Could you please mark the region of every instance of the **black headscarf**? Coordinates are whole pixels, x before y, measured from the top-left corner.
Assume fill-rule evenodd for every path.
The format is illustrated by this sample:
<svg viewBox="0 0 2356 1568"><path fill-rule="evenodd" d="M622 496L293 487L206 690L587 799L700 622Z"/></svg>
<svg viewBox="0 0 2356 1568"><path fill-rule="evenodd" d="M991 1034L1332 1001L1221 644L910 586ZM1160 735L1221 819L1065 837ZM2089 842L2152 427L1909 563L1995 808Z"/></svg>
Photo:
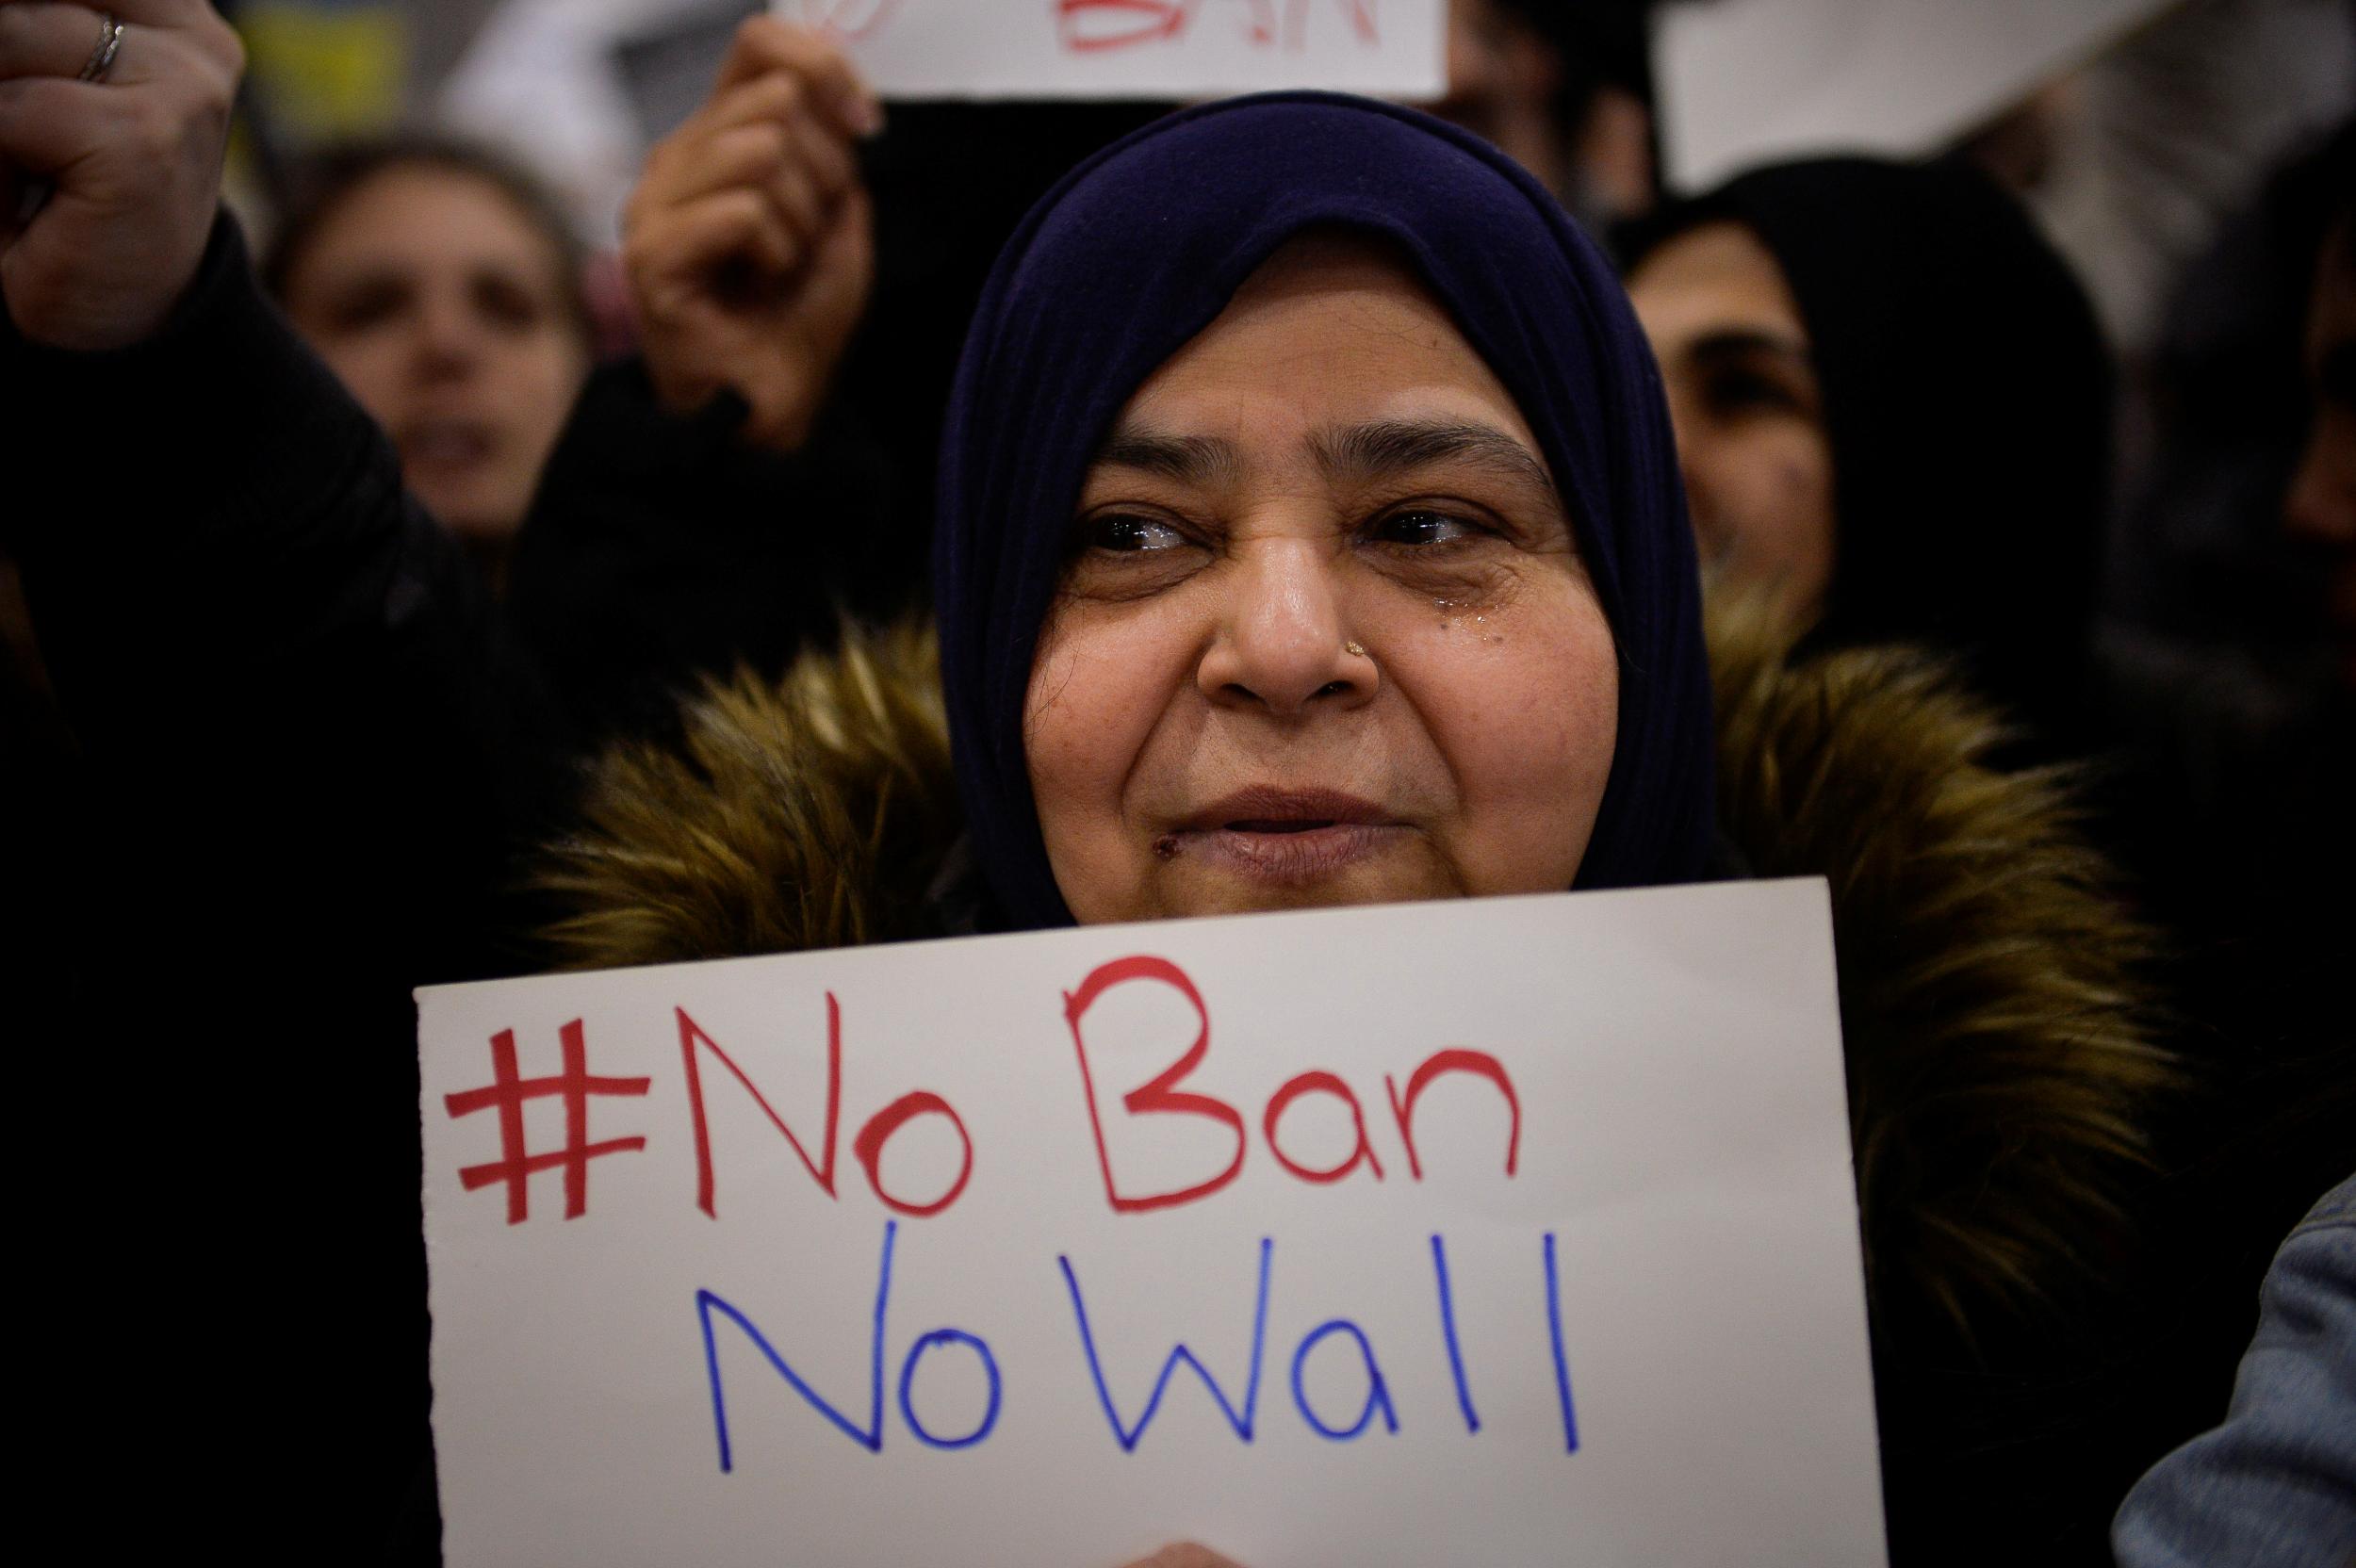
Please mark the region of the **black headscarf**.
<svg viewBox="0 0 2356 1568"><path fill-rule="evenodd" d="M1762 168L1643 224L1626 242L1631 265L1666 239L1709 220L1734 220L1753 229L1781 266L1809 335L1833 459L1838 541L1834 577L1816 645L1925 642L1964 655L1983 688L2052 729L2070 727L2098 586L2111 453L2112 378L2106 345L2077 279L2015 200L1973 168L1951 161L1918 166L1842 156Z"/></svg>
<svg viewBox="0 0 2356 1568"><path fill-rule="evenodd" d="M1710 712L1693 553L1658 372L1608 262L1536 182L1480 139L1413 110L1335 95L1299 93L1236 99L1182 111L1125 139L1075 169L1016 230L986 287L966 346L944 434L934 568L945 696L974 853L1002 921L1021 928L1071 923L1044 852L1023 747L1022 718L1037 635L1053 596L1083 477L1106 430L1137 385L1219 315L1241 282L1285 241L1310 228L1338 226L1387 239L1408 259L1519 404L1557 478L1617 645L1621 669L1616 753L1579 886L1613 887L1688 880L1704 873L1713 844Z"/></svg>

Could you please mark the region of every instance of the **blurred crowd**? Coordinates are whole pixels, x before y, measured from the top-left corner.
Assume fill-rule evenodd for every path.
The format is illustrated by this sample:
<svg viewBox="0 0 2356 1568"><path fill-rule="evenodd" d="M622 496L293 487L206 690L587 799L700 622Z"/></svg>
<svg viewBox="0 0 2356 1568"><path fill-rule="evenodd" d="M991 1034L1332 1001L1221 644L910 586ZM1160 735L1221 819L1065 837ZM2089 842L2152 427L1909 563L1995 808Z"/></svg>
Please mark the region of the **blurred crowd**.
<svg viewBox="0 0 2356 1568"><path fill-rule="evenodd" d="M651 141L611 233L596 182L429 125L324 139L272 115L258 53L230 190L268 300L391 443L402 492L369 503L428 519L459 551L352 545L316 497L252 484L284 517L269 542L174 533L175 481L137 480L160 515L65 550L12 501L0 524L0 855L12 926L8 1010L56 1020L17 1035L55 1115L102 1074L145 1085L93 1200L173 1302L106 1321L143 1340L73 1354L251 1358L253 1314L293 1319L332 1400L292 1407L274 1441L313 1504L345 1522L342 1555L432 1555L408 986L545 965L548 890L482 873L570 832L597 757L680 741L682 694L743 670L762 681L931 609L937 464L965 328L1001 246L1066 170L1173 106L878 104L824 41L774 25L721 27L718 84ZM1453 0L1443 117L1507 153L1610 250L1658 367L1711 608L1763 618L1792 665L1899 645L1996 714L1989 766L2056 789L2087 855L2075 877L2120 911L2135 1014L2169 1066L2132 1097L2135 1169L2107 1195L2108 1219L2060 1244L2086 1266L1933 1355L1879 1357L1893 1562L2102 1562L2136 1478L2226 1417L2274 1250L2356 1161L2356 75L2282 88L2285 51L2356 60L2356 15L2291 0L2192 0L1942 147L1907 158L1827 149L1693 190L1665 184L1644 0ZM320 1170L218 1146L168 1113L220 1097L222 1049L272 1063L267 1098L309 1076L388 1109ZM319 431L272 420L195 451L123 425L96 464L56 475L94 535L140 470L299 475ZM245 395L262 373L227 339L202 374L119 400L143 416ZM249 1510L184 1413L158 1419L205 1521ZM2167 1562L2171 1497L2144 1490L2115 1547L2129 1568ZM2356 1344L2338 1343L2335 1408L2310 1419L2356 1450ZM151 534L205 564L158 580L108 558ZM22 342L0 364L11 408L53 396ZM292 1226L319 1237L315 1280L267 1262ZM283 1282L273 1298L193 1300L242 1268ZM221 292L248 253L216 234L195 288ZM456 734L489 712L501 738L496 780ZM381 1217L364 1242L328 1239L333 1214ZM87 1202L45 1239L78 1257ZM11 445L8 490L51 461ZM456 633L417 606L477 604ZM22 234L40 193L10 177Z"/></svg>

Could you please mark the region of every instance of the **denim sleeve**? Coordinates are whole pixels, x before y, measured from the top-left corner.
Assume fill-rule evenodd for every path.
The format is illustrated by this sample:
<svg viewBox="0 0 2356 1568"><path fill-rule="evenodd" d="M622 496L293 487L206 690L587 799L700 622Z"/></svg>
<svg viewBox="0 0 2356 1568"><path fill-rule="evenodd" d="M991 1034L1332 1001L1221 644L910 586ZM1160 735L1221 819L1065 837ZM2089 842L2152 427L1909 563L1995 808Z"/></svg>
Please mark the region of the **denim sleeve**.
<svg viewBox="0 0 2356 1568"><path fill-rule="evenodd" d="M2185 1568L2214 1564L2263 1564L2269 1568L2349 1568L2356 1563L2356 1176L2329 1192L2282 1245L2262 1285L2259 1328L2239 1367L2225 1421L2167 1456L2131 1490L2113 1525L2113 1546L2119 1568Z"/></svg>

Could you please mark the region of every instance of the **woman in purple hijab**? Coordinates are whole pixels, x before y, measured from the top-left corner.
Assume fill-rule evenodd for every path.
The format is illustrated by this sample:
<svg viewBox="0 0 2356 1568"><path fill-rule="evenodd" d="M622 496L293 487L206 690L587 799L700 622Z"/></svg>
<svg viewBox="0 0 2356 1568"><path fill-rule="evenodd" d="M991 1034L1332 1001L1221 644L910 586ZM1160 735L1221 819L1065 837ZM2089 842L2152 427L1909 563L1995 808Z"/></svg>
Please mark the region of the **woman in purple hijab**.
<svg viewBox="0 0 2356 1568"><path fill-rule="evenodd" d="M1302 93L1214 104L1159 122L1075 170L1025 220L1000 259L970 333L945 435L934 572L954 755L990 921L1011 927L1692 880L1712 858L1710 715L1693 556L1657 373L1610 267L1547 194L1487 144L1418 113L1363 101ZM1153 1558L1156 1568L1214 1568L1225 1560L1185 1545Z"/></svg>
<svg viewBox="0 0 2356 1568"><path fill-rule="evenodd" d="M1219 911L1674 882L1705 875L1713 855L1710 715L1693 553L1657 372L1610 266L1546 192L1480 139L1411 110L1328 94L1284 94L1211 104L1157 122L1080 166L1032 212L1001 256L969 336L944 441L935 578L953 748L992 923L1018 928Z"/></svg>

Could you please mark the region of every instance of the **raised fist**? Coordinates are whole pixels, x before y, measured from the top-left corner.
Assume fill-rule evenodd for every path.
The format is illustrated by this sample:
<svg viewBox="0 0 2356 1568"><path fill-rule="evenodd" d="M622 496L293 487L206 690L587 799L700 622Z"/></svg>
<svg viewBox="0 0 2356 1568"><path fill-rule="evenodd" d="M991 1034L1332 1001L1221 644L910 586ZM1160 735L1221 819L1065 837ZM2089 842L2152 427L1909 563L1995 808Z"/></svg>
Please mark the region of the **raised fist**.
<svg viewBox="0 0 2356 1568"><path fill-rule="evenodd" d="M235 34L204 0L110 0L112 10L32 0L0 0L0 299L19 332L36 343L85 351L127 347L151 335L171 314L202 260L217 205L223 151L244 53ZM27 217L28 193L48 190Z"/></svg>
<svg viewBox="0 0 2356 1568"><path fill-rule="evenodd" d="M744 433L757 444L792 451L807 438L838 362L865 308L874 275L871 208L854 161L854 143L880 127L880 110L840 51L821 34L761 16L741 26L709 103L653 151L624 219L624 258L651 379L666 406L689 412L724 387L735 390L752 410Z"/></svg>

